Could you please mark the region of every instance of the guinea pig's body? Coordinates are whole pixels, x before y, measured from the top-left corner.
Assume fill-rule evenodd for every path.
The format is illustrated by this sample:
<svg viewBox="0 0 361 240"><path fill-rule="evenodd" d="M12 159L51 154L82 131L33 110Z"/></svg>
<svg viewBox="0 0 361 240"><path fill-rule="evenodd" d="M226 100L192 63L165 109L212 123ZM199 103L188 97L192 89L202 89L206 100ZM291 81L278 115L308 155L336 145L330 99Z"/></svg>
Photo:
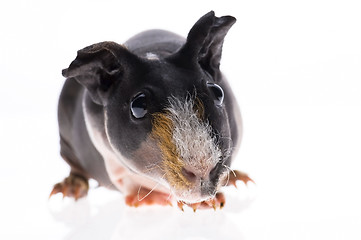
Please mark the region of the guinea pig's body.
<svg viewBox="0 0 361 240"><path fill-rule="evenodd" d="M106 42L95 44L79 51L77 57L62 74L67 78L60 97L58 112L61 149L61 155L71 167L71 175L62 182L55 185L52 194L60 192L67 196L81 197L86 195L88 188L88 178L94 178L101 185L119 190L125 194L128 205L137 206L143 203L169 204L174 199L181 203L203 205L212 207L224 205L224 198L219 192L220 188L237 180L249 181L248 176L237 171L230 172L230 165L240 142L242 126L239 109L230 87L219 70L219 64L224 37L236 19L229 16L218 18L211 12L204 16L194 25L186 39L170 32L159 30L151 30L138 34L122 45L111 42Z"/></svg>

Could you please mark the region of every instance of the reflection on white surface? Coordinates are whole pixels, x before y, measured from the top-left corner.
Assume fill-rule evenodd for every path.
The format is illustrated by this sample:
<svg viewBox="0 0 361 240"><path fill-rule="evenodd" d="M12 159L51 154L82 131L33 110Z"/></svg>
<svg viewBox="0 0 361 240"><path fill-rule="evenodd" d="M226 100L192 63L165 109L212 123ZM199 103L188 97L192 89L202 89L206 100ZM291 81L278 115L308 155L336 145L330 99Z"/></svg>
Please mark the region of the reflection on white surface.
<svg viewBox="0 0 361 240"><path fill-rule="evenodd" d="M67 207L58 212L52 212L52 215L56 221L65 223L69 229L69 232L64 239L95 239L99 238L110 239L196 239L218 239L225 237L228 239L243 239L241 229L238 229L238 225L226 211L199 211L195 213L190 209L185 209L184 213L175 207L157 207L157 206L137 208L129 208L124 205L122 197L118 197L113 200L95 208L90 206L89 200L84 199L76 203L72 201L67 202Z"/></svg>
<svg viewBox="0 0 361 240"><path fill-rule="evenodd" d="M244 183L239 183L237 191L233 186L225 190L229 193L225 208L221 210L198 210L195 214L190 207L184 207L184 213L177 207L150 206L135 208L125 206L123 197L120 193L111 191L103 188L92 189L88 197L77 201L66 198L64 200L60 194L56 195L49 201L48 206L49 211L55 222L64 224L68 230L64 238L68 240L73 239L146 239L219 239L225 237L228 239L244 239L239 219L235 218L236 215L241 213L251 205L255 198L255 186L249 186L248 191ZM242 198L240 193L244 194Z"/></svg>
<svg viewBox="0 0 361 240"><path fill-rule="evenodd" d="M0 239L81 239L174 239L199 240L203 239L286 240L361 240L361 150L361 31L360 1L328 1L318 0L297 2L285 1L194 1L191 6L182 3L176 6L173 1L147 1L141 4L137 1L70 1L66 0L57 2L16 0L0 2L0 220ZM221 66L236 92L240 102L244 123L244 135L241 149L233 167L247 172L257 183L248 187L240 184L237 190L231 187L225 190L227 200L226 207L220 211L193 211L188 209L183 213L175 207L148 207L135 209L126 207L121 193L94 187L87 198L76 202L56 196L48 201L48 196L54 184L68 175L69 167L60 159L56 115L57 100L63 81L61 71L74 59L77 50L95 42L110 40L121 42L143 29L163 28L185 35L197 18L213 8L218 16L228 14L236 16L238 20L226 38Z"/></svg>

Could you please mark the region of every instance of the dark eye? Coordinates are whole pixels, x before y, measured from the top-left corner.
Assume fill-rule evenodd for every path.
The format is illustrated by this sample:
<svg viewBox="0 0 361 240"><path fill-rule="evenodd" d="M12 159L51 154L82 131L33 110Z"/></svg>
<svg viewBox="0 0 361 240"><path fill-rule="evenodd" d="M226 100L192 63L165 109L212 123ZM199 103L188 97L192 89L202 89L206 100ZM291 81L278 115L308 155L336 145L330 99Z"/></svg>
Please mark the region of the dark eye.
<svg viewBox="0 0 361 240"><path fill-rule="evenodd" d="M224 98L224 92L222 88L218 85L213 83L207 83L208 88L210 89L214 96L214 101L215 105L219 106L222 105Z"/></svg>
<svg viewBox="0 0 361 240"><path fill-rule="evenodd" d="M134 97L131 103L131 109L132 115L136 118L142 118L146 115L147 111L146 97L144 93L140 93Z"/></svg>

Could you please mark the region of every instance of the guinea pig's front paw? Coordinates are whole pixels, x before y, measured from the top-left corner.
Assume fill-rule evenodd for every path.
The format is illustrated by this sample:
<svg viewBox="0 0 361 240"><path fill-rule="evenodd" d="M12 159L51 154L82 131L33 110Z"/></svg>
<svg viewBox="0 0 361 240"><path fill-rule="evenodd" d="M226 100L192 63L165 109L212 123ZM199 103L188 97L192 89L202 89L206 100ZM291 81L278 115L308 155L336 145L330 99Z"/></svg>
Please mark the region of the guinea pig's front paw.
<svg viewBox="0 0 361 240"><path fill-rule="evenodd" d="M125 201L128 206L135 207L147 205L160 205L164 206L168 205L172 206L171 199L170 195L163 193L155 191L150 190L145 188L141 188L138 192L136 192L129 194L125 197Z"/></svg>
<svg viewBox="0 0 361 240"><path fill-rule="evenodd" d="M236 182L239 180L244 182L247 186L247 184L249 181L254 183L254 182L247 174L237 170L232 170L229 174L229 179L227 184L228 186L231 185L235 186L237 188Z"/></svg>
<svg viewBox="0 0 361 240"><path fill-rule="evenodd" d="M72 197L76 200L79 200L78 199L86 196L88 192L89 188L88 180L85 178L71 173L70 175L61 182L58 183L54 185L52 192L50 194L49 198L53 195L58 193L62 193L64 198L66 196L68 197Z"/></svg>
<svg viewBox="0 0 361 240"><path fill-rule="evenodd" d="M195 212L199 209L209 209L213 208L214 210L223 208L225 204L225 197L223 193L222 192L218 192L215 196L215 197L209 200L204 201L197 203L188 204L181 201L178 202L178 207L183 211L184 211L183 206L186 205L193 209L194 213Z"/></svg>

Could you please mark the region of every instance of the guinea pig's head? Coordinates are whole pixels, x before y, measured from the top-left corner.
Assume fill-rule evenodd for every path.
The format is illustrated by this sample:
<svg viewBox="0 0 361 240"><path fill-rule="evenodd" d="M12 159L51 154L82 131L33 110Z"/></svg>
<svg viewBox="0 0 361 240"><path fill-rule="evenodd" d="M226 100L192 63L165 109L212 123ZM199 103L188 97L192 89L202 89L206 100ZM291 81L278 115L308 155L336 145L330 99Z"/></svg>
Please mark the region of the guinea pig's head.
<svg viewBox="0 0 361 240"><path fill-rule="evenodd" d="M183 46L175 52L165 56L156 56L151 59L133 54L124 47L112 42L105 42L96 44L79 51L77 59L72 63L66 73L67 77L74 77L85 86L94 102L104 107L105 130L111 146L120 159L130 170L152 179L169 188L178 200L190 203L198 202L212 198L221 186L226 184L233 144L229 115L232 103L228 94L229 89L225 86L219 69L223 40L229 29L236 20L230 16L218 18L211 12L201 18L191 29Z"/></svg>

